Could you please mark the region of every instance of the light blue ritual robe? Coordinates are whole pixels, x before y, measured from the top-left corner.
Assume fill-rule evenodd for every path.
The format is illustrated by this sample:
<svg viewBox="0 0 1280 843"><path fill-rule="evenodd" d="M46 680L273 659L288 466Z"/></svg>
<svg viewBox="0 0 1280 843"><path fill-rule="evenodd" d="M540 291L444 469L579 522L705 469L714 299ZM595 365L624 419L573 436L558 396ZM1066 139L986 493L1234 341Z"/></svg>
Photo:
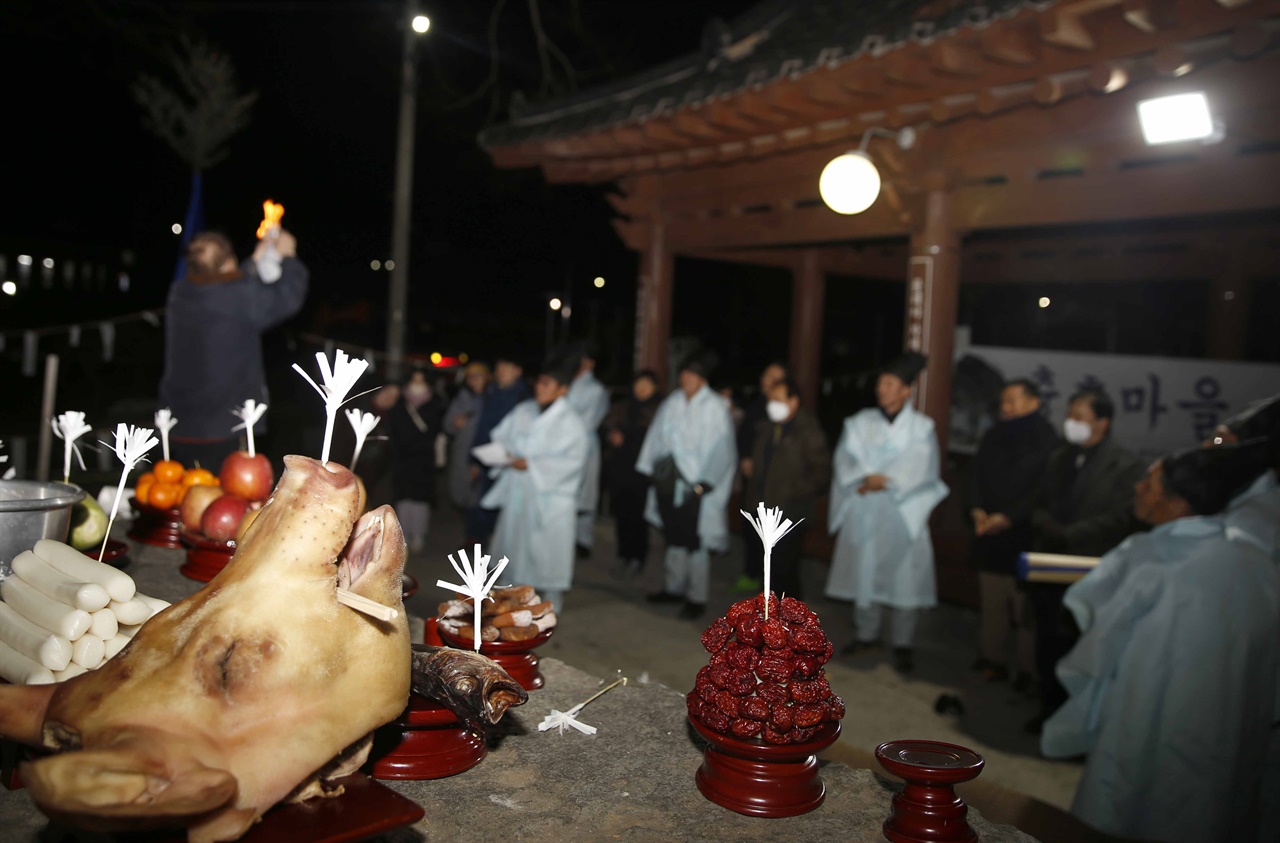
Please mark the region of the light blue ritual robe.
<svg viewBox="0 0 1280 843"><path fill-rule="evenodd" d="M1259 548L1280 564L1280 486L1273 471L1268 470L1262 473L1249 487L1230 502L1222 515L1226 522L1228 538L1255 542Z"/></svg>
<svg viewBox="0 0 1280 843"><path fill-rule="evenodd" d="M574 379L565 398L579 416L586 431L589 446L587 467L584 473L578 505L579 512L597 512L600 490L601 462L601 447L598 430L608 412L610 404L607 390L594 375L591 370Z"/></svg>
<svg viewBox="0 0 1280 843"><path fill-rule="evenodd" d="M1272 723L1277 709L1277 648L1280 643L1280 572L1253 540L1230 540L1223 517L1181 518L1129 539L1102 559L1096 569L1067 590L1064 600L1083 632L1075 648L1057 665L1057 674L1071 697L1044 725L1040 748L1049 757L1089 756L1071 811L1092 826L1118 837L1165 841L1247 841L1255 839L1260 791Z"/></svg>
<svg viewBox="0 0 1280 843"><path fill-rule="evenodd" d="M497 470L495 482L480 504L488 509L500 509L491 546L485 550L496 560L505 555L510 560L502 582L532 585L538 589L569 590L573 575L575 530L578 494L587 459L587 437L581 421L564 398L557 399L543 412L532 398L519 404L492 431L492 441L501 445L514 457L526 459L528 466L523 472L507 466Z"/></svg>
<svg viewBox="0 0 1280 843"><path fill-rule="evenodd" d="M705 385L690 399L678 388L662 402L641 446L635 468L638 473L652 476L655 464L667 456L671 455L684 481L677 483L676 502L679 506L686 494L692 494L692 484L700 482L713 487L703 497L699 508L698 534L702 548L715 552L725 552L729 545L726 510L738 461L734 428L727 406L722 398ZM655 491L651 486L646 503L646 519L655 526L662 528Z"/></svg>
<svg viewBox="0 0 1280 843"><path fill-rule="evenodd" d="M933 419L906 405L891 424L878 407L866 409L846 419L834 456L827 528L837 539L826 585L826 595L865 606L878 603L900 608L932 607L936 604L934 558L928 526L929 514L950 491L940 478L939 452ZM873 473L889 478L886 491L858 494L857 488Z"/></svg>

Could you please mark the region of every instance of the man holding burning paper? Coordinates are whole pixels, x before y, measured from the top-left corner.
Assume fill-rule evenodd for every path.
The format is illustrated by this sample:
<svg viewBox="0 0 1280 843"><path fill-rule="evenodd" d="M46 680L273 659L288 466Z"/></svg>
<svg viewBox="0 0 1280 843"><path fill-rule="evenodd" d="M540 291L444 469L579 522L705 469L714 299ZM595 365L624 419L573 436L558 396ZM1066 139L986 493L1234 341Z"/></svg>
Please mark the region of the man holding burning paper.
<svg viewBox="0 0 1280 843"><path fill-rule="evenodd" d="M237 441L232 429L236 418L229 412L249 399L267 402L260 335L296 314L306 298L309 272L296 255L296 239L276 223L264 232L251 258L238 263L231 241L223 234L207 230L194 235L186 252L186 274L174 280L168 294L164 369L159 389L159 406L168 407L183 424L172 437L174 459L188 465L220 466L225 456L237 449ZM279 278L269 284L262 263L272 264L278 255Z"/></svg>

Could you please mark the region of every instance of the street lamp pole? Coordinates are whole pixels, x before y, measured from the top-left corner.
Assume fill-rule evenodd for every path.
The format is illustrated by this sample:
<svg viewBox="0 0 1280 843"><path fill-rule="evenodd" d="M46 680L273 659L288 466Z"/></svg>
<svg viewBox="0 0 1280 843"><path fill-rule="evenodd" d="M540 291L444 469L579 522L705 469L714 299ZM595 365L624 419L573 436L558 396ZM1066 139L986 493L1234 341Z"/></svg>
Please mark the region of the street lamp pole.
<svg viewBox="0 0 1280 843"><path fill-rule="evenodd" d="M409 278L409 248L416 120L416 96L415 39L427 29L417 20L427 21L418 12L416 0L406 0L403 22L404 38L401 73L401 89L393 209L392 249L394 264L391 274L389 296L387 345L388 365L387 378L396 382L402 377L405 348L405 331Z"/></svg>

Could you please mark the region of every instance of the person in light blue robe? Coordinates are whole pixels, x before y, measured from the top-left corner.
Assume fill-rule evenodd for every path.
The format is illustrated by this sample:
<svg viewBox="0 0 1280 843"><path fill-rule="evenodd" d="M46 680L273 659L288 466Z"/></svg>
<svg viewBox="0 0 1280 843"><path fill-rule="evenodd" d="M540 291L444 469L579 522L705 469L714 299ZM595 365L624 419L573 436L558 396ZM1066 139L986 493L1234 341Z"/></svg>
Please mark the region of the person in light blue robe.
<svg viewBox="0 0 1280 843"><path fill-rule="evenodd" d="M1150 533L1132 537L1102 558L1095 569L1067 590L1064 602L1082 631L1078 643L1056 668L1070 697L1044 724L1040 748L1049 757L1088 756L1071 812L1103 832L1126 838L1162 841L1252 841L1257 836L1269 734L1277 709L1277 645L1280 641L1280 571L1251 537L1232 537L1225 518L1216 515L1262 465L1263 445L1183 450L1155 463L1136 488L1134 515L1155 527Z"/></svg>
<svg viewBox="0 0 1280 843"><path fill-rule="evenodd" d="M600 494L601 460L601 445L598 431L609 410L610 404L607 390L594 375L596 353L592 343L582 343L573 347L573 353L579 357L577 374L569 388L567 401L581 419L588 436L588 460L579 497L576 542L582 552L589 554L594 545L594 530Z"/></svg>
<svg viewBox="0 0 1280 843"><path fill-rule="evenodd" d="M727 551L729 543L726 509L738 460L732 420L724 401L707 384L713 361L701 354L686 362L679 373L679 388L662 402L640 448L635 471L654 478L646 503L646 520L663 530L667 545L664 561L665 578L664 591L648 596L651 603L684 602L679 617L695 620L705 613L709 590L710 553Z"/></svg>
<svg viewBox="0 0 1280 843"><path fill-rule="evenodd" d="M878 407L864 410L847 419L834 455L827 528L838 537L826 585L827 596L853 601L856 641L843 652L851 654L879 645L884 607L889 608L889 640L894 649L896 669L905 673L913 669L912 647L919 610L936 605L933 550L927 523L931 512L950 490L940 479L939 449L933 420L910 407L910 387L926 361L922 355L911 353L890 364L877 380Z"/></svg>
<svg viewBox="0 0 1280 843"><path fill-rule="evenodd" d="M481 502L483 507L500 510L489 551L495 560L505 556L510 560L502 581L531 585L560 612L565 592L571 587L574 570L574 535L579 492L588 457L587 435L581 421L565 399L573 372L572 368L549 366L535 383L535 397L516 406L492 431L492 442L502 445L514 460L496 471L496 480Z"/></svg>

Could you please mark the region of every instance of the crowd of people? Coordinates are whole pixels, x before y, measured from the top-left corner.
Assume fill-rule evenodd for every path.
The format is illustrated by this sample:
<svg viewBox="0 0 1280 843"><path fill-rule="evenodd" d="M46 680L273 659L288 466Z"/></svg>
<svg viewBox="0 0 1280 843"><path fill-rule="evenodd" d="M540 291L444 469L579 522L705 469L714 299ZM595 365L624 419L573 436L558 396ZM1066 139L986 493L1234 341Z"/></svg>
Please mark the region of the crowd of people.
<svg viewBox="0 0 1280 843"><path fill-rule="evenodd" d="M1115 836L1148 840L1280 840L1280 395L1260 402L1217 428L1211 440L1145 465L1112 438L1113 401L1099 388L1072 395L1060 435L1046 419L1035 382L1016 378L1003 385L998 423L985 434L970 467L971 557L981 588L978 677L1039 695L1040 712L1027 724L1047 756L1087 758L1073 811L1091 825ZM518 355L497 354L493 367L471 362L450 402L421 367L370 399L390 439L393 497L411 552L423 548L436 498L436 469L447 465L449 502L464 513L468 540L510 560L510 580L532 585L560 611L578 559L591 556L603 482L617 533L615 576L632 579L646 566L652 526L663 535L663 587L647 600L679 605L678 617L697 621L708 609L711 556L729 549L728 510L735 489L746 506L761 502L804 522L773 549L773 589L802 596L799 559L824 497L835 546L825 581L826 596L851 603L855 637L843 656L888 648L899 673L912 673L920 612L936 604L931 513L947 496L934 421L911 406L912 388L927 360L909 351L883 368L876 382L874 406L846 418L834 450L785 365L773 362L762 372L757 399L739 413L723 389L713 389L714 355L698 352L682 362L668 396L652 371L636 372L628 396L614 405L595 374L596 350L583 341L566 347L527 374ZM291 236L282 231L283 276L271 284L257 273L254 257L240 264L225 237L198 234L188 252L188 273L170 289L166 371L160 402L191 422L174 444L213 465L236 444L226 432L198 426L247 398L266 399L257 334L298 310L308 281ZM1074 583L1020 580L1020 562L1028 552L1054 554L1097 563ZM761 588L762 548L748 540L736 591ZM503 456L478 457L492 444Z"/></svg>

